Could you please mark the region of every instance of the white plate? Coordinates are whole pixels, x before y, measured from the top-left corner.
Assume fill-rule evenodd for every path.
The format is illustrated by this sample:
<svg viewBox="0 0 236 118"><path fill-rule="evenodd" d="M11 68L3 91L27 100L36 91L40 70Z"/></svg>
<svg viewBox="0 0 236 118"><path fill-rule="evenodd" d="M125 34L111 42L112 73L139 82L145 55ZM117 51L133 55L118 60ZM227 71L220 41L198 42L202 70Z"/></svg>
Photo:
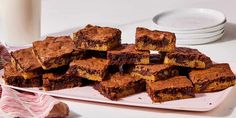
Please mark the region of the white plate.
<svg viewBox="0 0 236 118"><path fill-rule="evenodd" d="M1 85L10 87L16 89L20 90L25 91L33 92L46 94L54 96L72 99L83 100L88 101L105 103L109 104L113 104L124 105L142 107L155 108L172 109L177 110L198 111L207 111L211 110L219 105L226 97L230 92L233 88L231 87L222 91L217 92L209 93L196 94L196 97L194 98L179 100L172 101L161 103L152 103L151 99L150 98L145 92L126 97L121 99L117 101L112 101L106 98L101 95L95 90L90 86L82 87L77 87L69 89L58 90L54 91L48 91L46 92L37 88L22 88L6 85L4 83L2 79L0 79L0 83ZM236 72L236 65L235 62L231 68ZM3 72L3 71L1 69L0 74L1 77Z"/></svg>
<svg viewBox="0 0 236 118"><path fill-rule="evenodd" d="M190 45L204 44L207 43L215 41L219 39L223 36L224 32L221 33L221 34L210 37L202 38L177 38L176 41L177 44Z"/></svg>
<svg viewBox="0 0 236 118"><path fill-rule="evenodd" d="M210 9L198 8L188 8L184 9L181 9L164 12L155 16L153 19L153 22L156 23L158 28L163 29L173 30L180 31L199 30L203 29L201 30L212 28L224 23L226 20L224 14L218 11Z"/></svg>
<svg viewBox="0 0 236 118"><path fill-rule="evenodd" d="M175 33L176 37L182 39L180 38L185 38L183 39L188 38L203 38L212 37L220 34L225 31L223 30L225 29L220 29L220 30L212 32L204 33Z"/></svg>
<svg viewBox="0 0 236 118"><path fill-rule="evenodd" d="M174 30L163 28L157 27L157 25L153 25L152 28L155 29L163 31L167 31L175 33L189 34L192 33L206 33L213 32L217 31L221 29L224 29L224 26L226 22L225 22L222 24L218 25L218 26L205 29L193 30L182 31L180 30Z"/></svg>

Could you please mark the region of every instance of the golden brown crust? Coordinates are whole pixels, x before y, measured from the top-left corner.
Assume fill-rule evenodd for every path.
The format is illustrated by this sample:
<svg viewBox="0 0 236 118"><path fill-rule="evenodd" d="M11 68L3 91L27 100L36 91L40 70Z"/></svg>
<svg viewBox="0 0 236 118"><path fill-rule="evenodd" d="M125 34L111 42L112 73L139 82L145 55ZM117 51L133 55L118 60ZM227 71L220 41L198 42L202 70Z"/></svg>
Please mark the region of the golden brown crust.
<svg viewBox="0 0 236 118"><path fill-rule="evenodd" d="M235 76L231 69L230 68L229 64L225 63L221 63L223 64L213 64L213 66L207 69L203 70L192 70L189 74L189 76L191 80L193 83L193 84L197 83L200 84L205 82L210 81L216 80L220 78L226 78L228 77L235 78Z"/></svg>
<svg viewBox="0 0 236 118"><path fill-rule="evenodd" d="M212 66L212 62L210 58L196 49L189 48L183 47L178 47L172 52L170 52L166 53L165 60L164 58L164 63L167 64L181 66L189 67L194 68L208 68Z"/></svg>
<svg viewBox="0 0 236 118"><path fill-rule="evenodd" d="M162 31L154 30L150 30L146 28L141 27L137 27L136 30L136 36L135 34L136 39L140 38L141 37L147 37L153 40L158 40L160 41L166 39L170 40L171 43L174 39L175 41L175 34L170 32Z"/></svg>
<svg viewBox="0 0 236 118"><path fill-rule="evenodd" d="M141 50L154 50L168 52L172 52L175 48L175 46L176 38L174 33L161 31L155 30L150 30L146 28L138 27L136 29L136 34L135 39L136 49Z"/></svg>
<svg viewBox="0 0 236 118"><path fill-rule="evenodd" d="M21 76L21 73L17 71L15 67L10 63L6 63L4 66L4 78L8 78L12 76Z"/></svg>
<svg viewBox="0 0 236 118"><path fill-rule="evenodd" d="M170 78L166 80L158 81L154 82L148 81L146 81L146 90L148 94L151 98L153 102L163 102L173 100L182 99L191 98L195 96L194 94L194 90L193 86L191 82L187 77L183 76L177 76Z"/></svg>
<svg viewBox="0 0 236 118"><path fill-rule="evenodd" d="M149 56L149 51L139 51L135 49L135 45L133 44L123 44L119 47L117 47L117 48L107 52L110 53L115 54L128 53L137 54L141 54L145 56Z"/></svg>
<svg viewBox="0 0 236 118"><path fill-rule="evenodd" d="M34 50L38 56L39 56L42 61L46 61L52 58L59 57L62 55L70 53L72 53L75 48L75 46L73 40L68 36L61 36L59 37L47 37L45 40L41 41L37 41L33 42L33 46Z"/></svg>
<svg viewBox="0 0 236 118"><path fill-rule="evenodd" d="M134 70L135 72L135 70L146 71L151 74L154 74L162 70L164 70L175 66L163 64L150 64L148 65L135 65Z"/></svg>
<svg viewBox="0 0 236 118"><path fill-rule="evenodd" d="M107 27L94 26L89 24L90 25L88 25L84 28L75 33L77 37L81 38L79 37L81 36L86 39L90 40L104 42L102 43L112 40L117 34L120 38L121 34L121 31L120 30L115 28Z"/></svg>
<svg viewBox="0 0 236 118"><path fill-rule="evenodd" d="M45 40L41 41L37 41L33 42L33 50L36 57L37 55L38 60L44 69L47 70L54 68L60 67L66 65L74 58L73 54L78 52L81 53L75 47L74 41L68 36L62 36L58 37L47 37Z"/></svg>
<svg viewBox="0 0 236 118"><path fill-rule="evenodd" d="M101 94L108 98L112 100L118 100L120 98L128 96L136 93L141 92L145 90L145 81L142 79L133 77L128 74L116 73L112 75L111 75L109 80L107 80L97 83L94 85L94 89L98 90Z"/></svg>
<svg viewBox="0 0 236 118"><path fill-rule="evenodd" d="M29 72L40 70L42 70L41 66L37 59L34 55L32 51L32 47L30 48L29 48L17 50L13 52L11 52L11 55L14 61L20 68L20 71Z"/></svg>
<svg viewBox="0 0 236 118"><path fill-rule="evenodd" d="M115 65L130 64L149 64L149 51L139 51L135 49L135 45L133 44L123 44L119 47L118 47L115 49L107 52L107 58L110 62L111 65Z"/></svg>
<svg viewBox="0 0 236 118"><path fill-rule="evenodd" d="M25 79L20 72L18 72L16 68L11 64L13 63L8 63L4 65L4 74L3 78L5 82L5 84L19 87L37 87L42 86L42 80L41 76L32 78Z"/></svg>
<svg viewBox="0 0 236 118"><path fill-rule="evenodd" d="M190 79L193 83L195 87L195 92L210 92L222 90L234 85L235 85L236 79L234 74L230 68L229 64L225 63L220 63L222 64L213 64L213 66L207 69L203 70L193 70L189 73L189 77Z"/></svg>
<svg viewBox="0 0 236 118"><path fill-rule="evenodd" d="M81 86L83 83L84 78L76 77L62 73L61 74L53 73L48 73L43 75L43 88L45 91L56 90L68 88L72 88L74 87Z"/></svg>
<svg viewBox="0 0 236 118"><path fill-rule="evenodd" d="M105 77L107 73L108 63L109 63L108 60L100 58L88 58L90 59L75 60L70 63L70 67L68 71L68 73L79 77L86 78L93 81L102 81Z"/></svg>
<svg viewBox="0 0 236 118"><path fill-rule="evenodd" d="M148 85L149 85L152 90L161 90L171 88L182 88L189 87L193 87L192 83L187 77L183 76L177 76L170 78L166 80L158 81L154 82L148 81L146 81Z"/></svg>
<svg viewBox="0 0 236 118"><path fill-rule="evenodd" d="M103 86L110 87L114 87L127 86L130 82L134 82L142 79L140 78L130 76L132 75L126 74L116 73L112 75L111 74L110 79L106 80L105 80L99 83Z"/></svg>
<svg viewBox="0 0 236 118"><path fill-rule="evenodd" d="M85 69L89 69L101 71L105 70L108 66L109 61L105 59L99 58L93 58L95 57L87 59L75 60L70 63L70 66L78 66Z"/></svg>
<svg viewBox="0 0 236 118"><path fill-rule="evenodd" d="M167 79L174 76L179 75L179 71L178 71L177 67L169 65L163 64L151 64L147 65L135 65L135 66L132 71L131 74L133 76L139 77L147 80L151 80L154 81Z"/></svg>
<svg viewBox="0 0 236 118"><path fill-rule="evenodd" d="M75 40L76 44L77 47L83 49L95 50L104 51L110 50L120 45L121 43L121 32L119 29L108 27L104 27L89 25L86 26L86 27L82 29L75 33L74 34L73 39Z"/></svg>
<svg viewBox="0 0 236 118"><path fill-rule="evenodd" d="M64 79L61 77L65 74L63 73L45 73L47 74L43 74L43 79L56 80Z"/></svg>

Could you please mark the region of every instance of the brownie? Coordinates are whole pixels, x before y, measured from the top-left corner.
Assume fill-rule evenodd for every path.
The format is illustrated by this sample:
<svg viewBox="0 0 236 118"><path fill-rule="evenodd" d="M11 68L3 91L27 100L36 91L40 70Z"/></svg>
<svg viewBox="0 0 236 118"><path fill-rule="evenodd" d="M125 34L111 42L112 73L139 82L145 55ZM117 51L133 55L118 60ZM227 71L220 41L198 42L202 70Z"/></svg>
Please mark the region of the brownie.
<svg viewBox="0 0 236 118"><path fill-rule="evenodd" d="M121 32L119 29L108 27L104 27L89 25L86 26L86 27L73 34L73 39L76 40L76 46L79 48L88 50L92 50L105 51L110 50L115 47L119 46L121 43Z"/></svg>
<svg viewBox="0 0 236 118"><path fill-rule="evenodd" d="M72 59L82 57L83 53L83 51L79 49L76 49L74 42L69 36L62 36L58 37L48 37L44 40L40 41L37 41L33 42L33 51L38 60L42 66L43 69L48 70L53 68L57 68L66 65L70 64L69 63Z"/></svg>
<svg viewBox="0 0 236 118"><path fill-rule="evenodd" d="M73 75L76 76L88 79L88 80L97 81L102 81L105 77L107 73L108 64L108 60L100 58L94 58L93 56L93 58L77 60L75 60L70 63L70 67L68 72Z"/></svg>
<svg viewBox="0 0 236 118"><path fill-rule="evenodd" d="M176 38L174 33L161 31L155 30L150 30L146 28L138 27L136 29L135 41L136 49L139 50L154 50L166 52L172 52L175 48Z"/></svg>
<svg viewBox="0 0 236 118"><path fill-rule="evenodd" d="M135 49L135 45L133 44L123 44L119 47L118 47L115 49L107 52L107 58L110 62L111 65L115 65L132 64L149 64L149 51L138 51Z"/></svg>
<svg viewBox="0 0 236 118"><path fill-rule="evenodd" d="M210 68L208 67L212 66L212 62L210 58L196 49L194 49L183 47L178 47L172 52L170 52L166 53L165 60L164 58L164 63L167 64L181 66L195 68L200 68L204 69L205 68Z"/></svg>
<svg viewBox="0 0 236 118"><path fill-rule="evenodd" d="M178 75L179 72L178 71L177 67L171 65L161 64L151 64L147 65L135 65L134 69L132 70L131 75L134 76L142 78L146 80L149 80L154 81L167 79L174 76Z"/></svg>
<svg viewBox="0 0 236 118"><path fill-rule="evenodd" d="M154 82L150 81L146 81L146 89L148 94L151 98L153 102L162 102L174 100L181 99L191 98L195 96L194 94L194 90L193 86L191 82L187 77L183 76L177 76L164 80Z"/></svg>
<svg viewBox="0 0 236 118"><path fill-rule="evenodd" d="M14 67L12 63L8 63L4 65L4 73L3 78L5 82L5 84L19 87L38 87L42 86L42 78L41 76L32 78L25 79L19 71Z"/></svg>
<svg viewBox="0 0 236 118"><path fill-rule="evenodd" d="M57 90L62 89L76 87L81 86L87 81L84 78L76 77L69 74L65 72L66 73L61 72L63 73L56 72L54 73L47 73L43 75L43 89L46 91Z"/></svg>
<svg viewBox="0 0 236 118"><path fill-rule="evenodd" d="M131 75L127 74L123 74L118 72L110 76L111 77L107 80L100 82L94 84L94 89L98 90L100 93L101 94L108 98L112 100L117 100L124 97L137 93L141 92L145 90L145 82L144 80L140 78L132 77Z"/></svg>
<svg viewBox="0 0 236 118"><path fill-rule="evenodd" d="M193 83L195 88L195 92L210 92L222 90L234 85L235 85L235 79L236 79L234 74L231 70L229 64L225 63L220 63L222 64L215 64L211 67L207 69L203 70L193 70L189 73L189 77L192 82Z"/></svg>
<svg viewBox="0 0 236 118"><path fill-rule="evenodd" d="M26 79L37 77L42 75L44 71L41 66L41 65L38 61L36 57L34 55L32 51L32 48L25 48L27 49L23 49L17 50L13 52L11 52L12 60L12 62L16 69L21 72L22 76Z"/></svg>

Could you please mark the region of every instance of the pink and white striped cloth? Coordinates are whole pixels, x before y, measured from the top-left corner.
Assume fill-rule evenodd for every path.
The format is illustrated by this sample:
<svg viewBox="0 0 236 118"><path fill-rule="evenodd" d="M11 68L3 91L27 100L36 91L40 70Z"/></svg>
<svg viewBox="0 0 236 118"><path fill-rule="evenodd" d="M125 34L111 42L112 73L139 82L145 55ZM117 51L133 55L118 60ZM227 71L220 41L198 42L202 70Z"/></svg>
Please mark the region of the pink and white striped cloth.
<svg viewBox="0 0 236 118"><path fill-rule="evenodd" d="M10 88L2 86L0 86L0 91L1 95L0 102L0 117L7 118L17 117L24 118L41 118L48 117L50 113L50 112L56 104L60 103L60 101L48 95L42 94L32 93L24 92L20 92Z"/></svg>

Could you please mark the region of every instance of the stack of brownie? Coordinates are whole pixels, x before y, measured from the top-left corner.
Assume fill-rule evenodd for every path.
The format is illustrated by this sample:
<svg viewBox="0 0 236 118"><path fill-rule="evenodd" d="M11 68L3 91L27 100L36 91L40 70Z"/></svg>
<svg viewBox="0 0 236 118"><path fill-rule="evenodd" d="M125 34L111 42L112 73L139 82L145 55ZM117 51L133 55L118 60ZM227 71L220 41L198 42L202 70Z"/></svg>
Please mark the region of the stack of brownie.
<svg viewBox="0 0 236 118"><path fill-rule="evenodd" d="M44 90L48 91L81 86L89 82L93 81L93 88L109 99L113 100L117 100L124 97L141 92L146 91L154 102L161 102L179 99L190 98L194 97L196 92L209 92L221 90L229 87L235 85L235 77L228 64L213 64L210 58L195 49L175 46L176 38L174 33L146 29L139 27L136 29L135 44L121 44L121 31L115 28L87 25L86 27L74 33L72 38L68 36L48 37L43 40L34 42L32 47L11 52L12 62L4 65L4 79L6 84L21 87L38 87L42 86ZM159 51L155 54L150 54L150 50Z"/></svg>
<svg viewBox="0 0 236 118"><path fill-rule="evenodd" d="M120 71L120 67L125 64L149 64L149 51L139 51L135 50L135 45L131 44L121 44L121 32L119 29L107 27L101 27L97 26L87 25L86 27L73 34L73 36L77 46L77 48L85 50L85 58L76 60L70 63L69 71L74 75L80 77L87 78L88 80L95 81L94 88L100 92L103 95L112 100L116 100L123 97L140 92L145 91L145 82L142 78L133 77L129 74L124 73Z"/></svg>
<svg viewBox="0 0 236 118"><path fill-rule="evenodd" d="M138 27L136 30L136 49L145 51L150 50L154 50L159 52L159 54L154 54L152 58L156 58L153 62L147 65L135 65L133 71L132 69L131 75L142 78L146 80L146 90L148 94L151 98L153 102L161 102L173 100L180 99L190 98L195 96L194 93L205 92L211 92L225 89L235 84L235 76L231 70L228 64L213 64L210 58L202 53L196 49L194 49L183 47L176 47L175 45L176 39L174 34L169 32L165 32L154 30L152 31L148 29Z"/></svg>
<svg viewBox="0 0 236 118"><path fill-rule="evenodd" d="M4 79L6 84L21 87L38 87L43 86L45 90L53 90L71 87L80 86L83 78L74 77L67 72L69 63L75 59L82 58L83 54L82 50L76 48L73 40L68 36L62 36L58 37L47 37L45 40L33 42L33 47L17 50L11 53L12 61L8 63L4 66Z"/></svg>

